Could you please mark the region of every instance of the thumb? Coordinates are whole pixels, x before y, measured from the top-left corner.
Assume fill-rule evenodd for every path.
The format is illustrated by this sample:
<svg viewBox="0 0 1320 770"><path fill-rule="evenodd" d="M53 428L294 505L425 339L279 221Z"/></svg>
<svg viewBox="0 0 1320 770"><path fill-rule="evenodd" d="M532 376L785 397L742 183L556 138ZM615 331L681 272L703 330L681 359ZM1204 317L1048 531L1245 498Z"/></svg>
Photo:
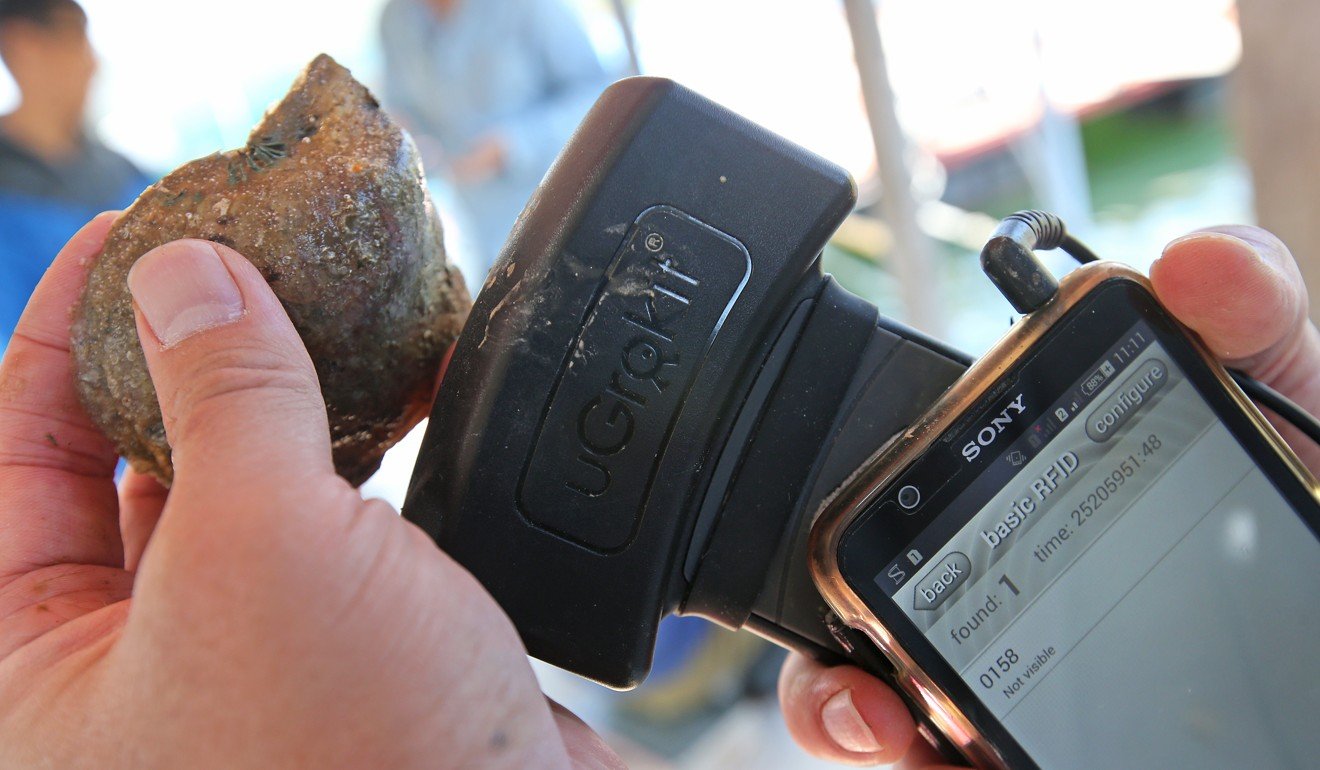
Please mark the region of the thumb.
<svg viewBox="0 0 1320 770"><path fill-rule="evenodd" d="M1275 236L1259 228L1244 226L1224 226L1196 232L1173 241L1151 268L1151 279L1159 299L1181 322L1196 331L1211 351L1232 365L1279 391L1313 414L1320 414L1320 334L1308 316L1308 295L1299 270L1287 247ZM1320 470L1320 451L1290 426L1273 421L1310 467Z"/></svg>
<svg viewBox="0 0 1320 770"><path fill-rule="evenodd" d="M134 302L138 332L160 405L175 472L175 487L221 500L238 490L295 488L310 476L334 476L326 412L314 367L285 311L256 268L231 248L201 240L180 240L160 246L141 257L129 272L128 283Z"/></svg>

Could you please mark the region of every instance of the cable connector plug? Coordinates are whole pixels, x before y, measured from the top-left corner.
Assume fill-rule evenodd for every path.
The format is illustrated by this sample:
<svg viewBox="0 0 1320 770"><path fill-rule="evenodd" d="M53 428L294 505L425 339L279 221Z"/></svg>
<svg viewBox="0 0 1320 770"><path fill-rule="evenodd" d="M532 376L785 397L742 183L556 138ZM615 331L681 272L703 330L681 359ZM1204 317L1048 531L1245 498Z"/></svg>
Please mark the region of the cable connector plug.
<svg viewBox="0 0 1320 770"><path fill-rule="evenodd" d="M983 248L980 259L983 270L1017 312L1025 314L1035 311L1054 297L1058 290L1058 281L1034 254L1035 249L1052 249L1063 245L1068 239L1065 225L1057 215L1039 211L1020 211L1002 220L992 236Z"/></svg>

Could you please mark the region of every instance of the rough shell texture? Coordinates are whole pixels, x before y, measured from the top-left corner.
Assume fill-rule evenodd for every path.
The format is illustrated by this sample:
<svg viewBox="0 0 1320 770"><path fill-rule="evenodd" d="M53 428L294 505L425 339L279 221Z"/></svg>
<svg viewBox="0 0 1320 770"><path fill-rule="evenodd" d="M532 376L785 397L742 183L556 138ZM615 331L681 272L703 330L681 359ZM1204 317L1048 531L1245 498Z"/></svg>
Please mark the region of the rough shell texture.
<svg viewBox="0 0 1320 770"><path fill-rule="evenodd" d="M170 483L173 471L160 411L136 332L126 274L138 257L155 246L185 237L206 239L235 248L260 270L283 303L315 363L327 405L337 472L358 485L379 466L382 453L425 415L443 352L457 335L471 303L460 274L446 263L439 222L425 187L415 146L347 70L323 54L311 63L287 95L254 130L246 147L192 161L151 187L117 220L94 267L73 323L73 345L81 397L89 413L135 468ZM279 436L254 436L253 441L279 441Z"/></svg>

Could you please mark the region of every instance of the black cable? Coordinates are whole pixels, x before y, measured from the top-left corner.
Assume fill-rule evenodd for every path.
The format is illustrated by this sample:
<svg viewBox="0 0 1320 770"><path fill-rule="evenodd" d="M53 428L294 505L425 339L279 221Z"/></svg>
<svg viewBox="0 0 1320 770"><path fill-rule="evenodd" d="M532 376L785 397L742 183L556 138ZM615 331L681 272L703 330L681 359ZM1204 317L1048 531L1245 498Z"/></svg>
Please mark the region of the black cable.
<svg viewBox="0 0 1320 770"><path fill-rule="evenodd" d="M1074 258L1079 263L1084 264L1099 261L1099 257L1093 252L1083 243L1070 235L1065 235L1060 246L1061 249Z"/></svg>
<svg viewBox="0 0 1320 770"><path fill-rule="evenodd" d="M1269 386L1236 369L1228 369L1229 374L1243 391L1250 397L1272 411L1292 425L1320 446L1320 422L1299 405Z"/></svg>
<svg viewBox="0 0 1320 770"><path fill-rule="evenodd" d="M1061 218L1051 213L1038 211L1019 211L1002 220L981 252L981 264L987 275L1018 312L1026 314L1035 311L1054 297L1058 290L1057 280L1035 255L1035 250L1061 249L1082 264L1099 261L1098 256L1079 240L1069 234ZM1230 376L1247 395L1291 424L1320 446L1320 421L1297 404L1263 383L1238 370L1229 369Z"/></svg>

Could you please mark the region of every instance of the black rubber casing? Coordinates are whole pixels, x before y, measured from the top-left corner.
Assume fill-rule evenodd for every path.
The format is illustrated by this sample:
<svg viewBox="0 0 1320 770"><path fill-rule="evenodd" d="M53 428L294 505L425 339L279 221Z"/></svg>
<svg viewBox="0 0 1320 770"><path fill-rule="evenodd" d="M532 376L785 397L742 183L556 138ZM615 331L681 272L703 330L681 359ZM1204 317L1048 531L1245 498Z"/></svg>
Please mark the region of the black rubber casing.
<svg viewBox="0 0 1320 770"><path fill-rule="evenodd" d="M806 568L806 537L820 501L869 455L923 411L966 366L966 358L891 321L820 273L819 252L855 202L854 184L844 171L670 81L638 77L615 84L601 97L530 201L474 307L440 388L404 512L477 577L510 615L531 655L619 689L634 686L649 672L658 621L671 611L701 615L733 628L744 627L817 656L846 655L883 674L883 664L833 624Z"/></svg>

